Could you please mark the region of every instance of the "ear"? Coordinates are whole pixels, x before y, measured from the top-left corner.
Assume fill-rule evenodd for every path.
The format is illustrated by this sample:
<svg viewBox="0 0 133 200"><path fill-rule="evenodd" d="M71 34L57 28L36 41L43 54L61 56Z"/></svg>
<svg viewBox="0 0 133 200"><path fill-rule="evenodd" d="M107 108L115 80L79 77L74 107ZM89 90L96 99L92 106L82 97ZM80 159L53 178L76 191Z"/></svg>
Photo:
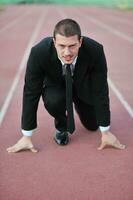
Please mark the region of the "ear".
<svg viewBox="0 0 133 200"><path fill-rule="evenodd" d="M56 43L56 41L54 37L53 36L53 40L54 46Z"/></svg>
<svg viewBox="0 0 133 200"><path fill-rule="evenodd" d="M83 37L81 35L80 41L79 39L80 45L81 46L82 45Z"/></svg>

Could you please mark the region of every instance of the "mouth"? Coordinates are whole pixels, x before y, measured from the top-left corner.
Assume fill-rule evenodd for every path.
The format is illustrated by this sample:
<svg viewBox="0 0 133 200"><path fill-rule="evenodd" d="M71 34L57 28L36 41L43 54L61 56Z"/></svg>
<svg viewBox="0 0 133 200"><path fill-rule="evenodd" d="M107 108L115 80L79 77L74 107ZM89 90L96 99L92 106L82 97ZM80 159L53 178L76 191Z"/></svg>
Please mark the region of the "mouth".
<svg viewBox="0 0 133 200"><path fill-rule="evenodd" d="M64 57L64 59L67 63L68 62L72 61L73 57L74 56L68 56Z"/></svg>

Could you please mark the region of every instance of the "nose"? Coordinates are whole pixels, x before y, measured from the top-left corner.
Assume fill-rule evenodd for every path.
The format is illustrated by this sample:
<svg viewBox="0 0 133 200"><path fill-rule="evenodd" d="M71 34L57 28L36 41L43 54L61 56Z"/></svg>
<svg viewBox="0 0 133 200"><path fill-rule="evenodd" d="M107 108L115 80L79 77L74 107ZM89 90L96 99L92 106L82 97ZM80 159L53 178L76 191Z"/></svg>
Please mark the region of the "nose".
<svg viewBox="0 0 133 200"><path fill-rule="evenodd" d="M71 55L70 49L67 47L64 49L64 55L66 56Z"/></svg>

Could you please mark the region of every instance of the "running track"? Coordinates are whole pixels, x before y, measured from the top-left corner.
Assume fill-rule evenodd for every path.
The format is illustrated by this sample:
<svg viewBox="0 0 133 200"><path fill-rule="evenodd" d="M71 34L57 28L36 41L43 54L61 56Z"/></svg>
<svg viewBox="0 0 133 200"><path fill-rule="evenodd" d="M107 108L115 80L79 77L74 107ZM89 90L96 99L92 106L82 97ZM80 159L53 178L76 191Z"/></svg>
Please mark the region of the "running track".
<svg viewBox="0 0 133 200"><path fill-rule="evenodd" d="M102 200L133 200L133 103L133 12L129 11L123 12L119 10L96 7L84 6L70 6L36 5L32 6L28 5L15 6L6 6L5 11L0 13L0 111L1 109L0 118L0 150L0 200ZM15 154L8 154L5 149L16 142L21 137L20 128L21 105L23 82L25 67L30 48L44 37L52 34L53 29L56 22L64 17L71 17L77 20L81 25L83 35L87 35L97 40L103 44L107 58L109 71L109 79L111 103L112 119L111 131L119 138L122 143L126 144L127 148L123 151L110 148L100 151L97 150L100 139L100 132L93 133L86 131L80 123L76 115L76 129L75 134L71 137L71 141L69 145L65 147L61 147L55 144L53 140L53 133L54 131L53 120L43 108L42 102L40 102L38 116L38 128L33 138L36 147L40 150L38 154L33 154L30 152L23 152Z"/></svg>

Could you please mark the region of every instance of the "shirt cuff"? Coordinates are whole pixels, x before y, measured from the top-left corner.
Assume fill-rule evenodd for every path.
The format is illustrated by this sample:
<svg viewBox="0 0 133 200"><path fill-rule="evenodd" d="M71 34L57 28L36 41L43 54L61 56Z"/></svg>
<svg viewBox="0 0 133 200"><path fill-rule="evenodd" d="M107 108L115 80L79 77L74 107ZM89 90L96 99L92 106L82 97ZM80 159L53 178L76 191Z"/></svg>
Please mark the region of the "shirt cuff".
<svg viewBox="0 0 133 200"><path fill-rule="evenodd" d="M110 126L102 127L104 126L99 126L99 128L101 132L105 132L109 130L110 128Z"/></svg>
<svg viewBox="0 0 133 200"><path fill-rule="evenodd" d="M32 136L33 132L33 130L27 130L29 131L25 130L22 129L22 134L25 136Z"/></svg>

